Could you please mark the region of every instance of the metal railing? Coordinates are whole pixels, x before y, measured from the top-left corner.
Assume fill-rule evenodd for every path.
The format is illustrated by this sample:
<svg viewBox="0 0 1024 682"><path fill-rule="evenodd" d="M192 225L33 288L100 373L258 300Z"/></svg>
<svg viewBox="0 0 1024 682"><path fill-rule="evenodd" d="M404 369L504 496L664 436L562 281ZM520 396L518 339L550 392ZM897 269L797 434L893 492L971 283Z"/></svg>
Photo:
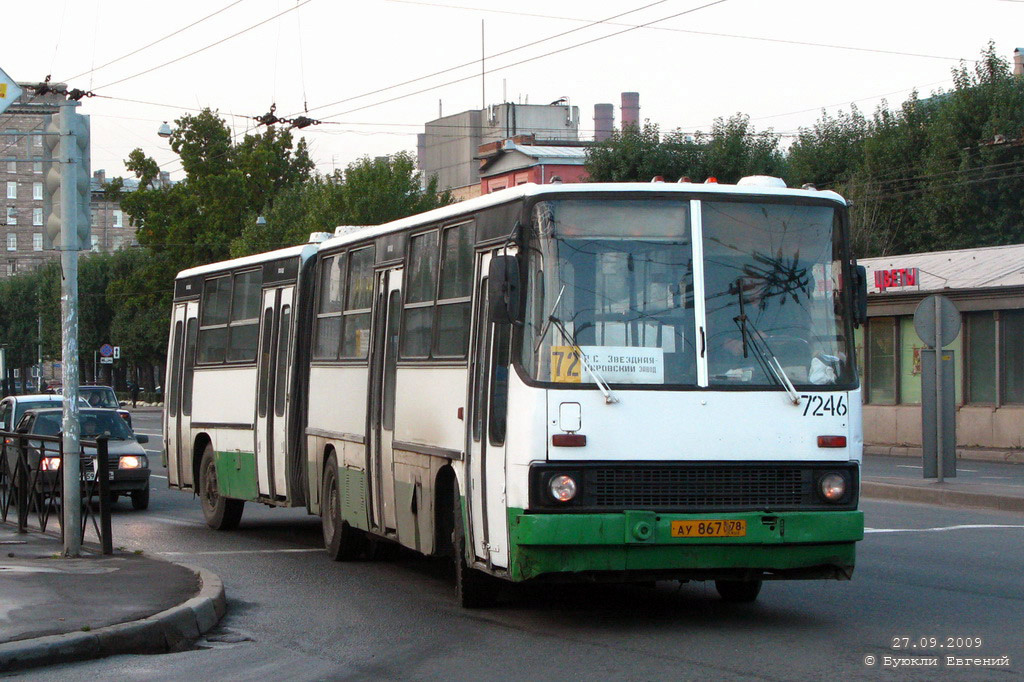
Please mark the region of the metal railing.
<svg viewBox="0 0 1024 682"><path fill-rule="evenodd" d="M61 506L64 495L63 461L64 457L62 437L0 431L0 521L7 523L9 516L15 515L19 533L34 530L46 532L55 518L63 541L65 531ZM102 437L93 441L81 440L81 451L75 454L91 463L80 467L81 496L82 506L80 537L84 543L90 527L104 554L113 554L110 512L110 465L107 439ZM98 497L97 504L93 504L92 497ZM94 454L87 453L85 449L91 449Z"/></svg>

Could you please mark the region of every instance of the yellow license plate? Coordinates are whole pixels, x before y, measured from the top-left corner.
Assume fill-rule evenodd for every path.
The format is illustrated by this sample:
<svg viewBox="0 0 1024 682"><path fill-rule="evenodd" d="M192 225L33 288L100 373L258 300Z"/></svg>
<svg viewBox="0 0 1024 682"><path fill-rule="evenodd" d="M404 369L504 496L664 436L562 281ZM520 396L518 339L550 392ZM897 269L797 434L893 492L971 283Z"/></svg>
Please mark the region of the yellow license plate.
<svg viewBox="0 0 1024 682"><path fill-rule="evenodd" d="M711 519L704 520L672 521L671 526L671 536L682 538L706 538L729 537L742 537L746 535L746 520L719 520Z"/></svg>

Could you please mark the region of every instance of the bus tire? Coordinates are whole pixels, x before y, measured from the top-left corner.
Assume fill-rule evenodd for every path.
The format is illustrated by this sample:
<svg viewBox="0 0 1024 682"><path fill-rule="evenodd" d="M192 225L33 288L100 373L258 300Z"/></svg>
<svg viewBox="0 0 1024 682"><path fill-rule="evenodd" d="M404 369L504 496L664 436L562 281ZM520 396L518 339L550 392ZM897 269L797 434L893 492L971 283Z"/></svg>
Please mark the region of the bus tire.
<svg viewBox="0 0 1024 682"><path fill-rule="evenodd" d="M498 580L468 565L466 557L466 541L460 497L456 491L453 495L453 514L454 518L452 540L453 560L454 564L457 602L464 608L487 608L495 605L500 587Z"/></svg>
<svg viewBox="0 0 1024 682"><path fill-rule="evenodd" d="M200 465L199 496L204 517L208 526L216 530L232 530L238 526L244 509L244 500L231 499L221 496L219 492L213 447L211 443L207 443Z"/></svg>
<svg viewBox="0 0 1024 682"><path fill-rule="evenodd" d="M323 475L321 494L321 516L324 544L329 557L335 561L351 561L359 558L365 550L366 540L365 534L359 529L353 527L343 519L341 512L340 492L338 480L338 466L336 456L333 452L328 458Z"/></svg>
<svg viewBox="0 0 1024 682"><path fill-rule="evenodd" d="M762 584L761 580L744 581L738 580L716 580L715 583L716 590L723 601L731 603L749 603L755 601L760 591Z"/></svg>

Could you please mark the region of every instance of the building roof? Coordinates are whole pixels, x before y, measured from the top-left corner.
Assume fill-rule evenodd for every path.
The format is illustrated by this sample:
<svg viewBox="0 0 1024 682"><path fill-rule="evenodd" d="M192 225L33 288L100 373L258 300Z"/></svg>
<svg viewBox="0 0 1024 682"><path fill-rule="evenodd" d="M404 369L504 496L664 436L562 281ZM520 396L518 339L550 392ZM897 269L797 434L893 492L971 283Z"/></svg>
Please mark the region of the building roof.
<svg viewBox="0 0 1024 682"><path fill-rule="evenodd" d="M587 151L587 147L521 145L514 143L510 147L506 147L504 151L518 151L526 155L542 161L553 159L560 163L570 165L581 164L585 162Z"/></svg>
<svg viewBox="0 0 1024 682"><path fill-rule="evenodd" d="M881 292L876 283L873 271L917 268L918 276L913 285L886 288L885 292L938 291L946 289L970 289L1024 286L1024 244L988 247L858 259L858 264L865 266L868 271L868 283L869 293L877 294Z"/></svg>

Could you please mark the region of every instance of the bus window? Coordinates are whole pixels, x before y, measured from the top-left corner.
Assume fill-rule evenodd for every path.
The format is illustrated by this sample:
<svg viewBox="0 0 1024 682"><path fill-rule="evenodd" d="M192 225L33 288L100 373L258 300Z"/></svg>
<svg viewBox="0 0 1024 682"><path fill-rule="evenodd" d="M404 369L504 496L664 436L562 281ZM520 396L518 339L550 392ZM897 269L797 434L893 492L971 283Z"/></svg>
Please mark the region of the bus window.
<svg viewBox="0 0 1024 682"><path fill-rule="evenodd" d="M316 336L314 351L314 359L337 359L341 337L342 315L342 295L344 254L323 259L320 265L319 295Z"/></svg>
<svg viewBox="0 0 1024 682"><path fill-rule="evenodd" d="M491 445L499 446L504 444L506 432L510 350L511 325L506 324L494 325L495 335L493 353L491 364L491 386L489 406L488 436Z"/></svg>
<svg viewBox="0 0 1024 682"><path fill-rule="evenodd" d="M258 417L265 417L267 413L269 397L268 398L271 359L272 355L273 313L273 308L269 307L264 310L263 321L263 332L262 355L259 372L258 405Z"/></svg>
<svg viewBox="0 0 1024 682"><path fill-rule="evenodd" d="M230 362L250 362L256 359L259 328L258 322L262 284L262 268L234 275L234 281L228 350L226 359Z"/></svg>
<svg viewBox="0 0 1024 682"><path fill-rule="evenodd" d="M373 278L374 246L351 251L349 257L348 287L342 338L341 358L366 358L369 350L370 313L373 295Z"/></svg>
<svg viewBox="0 0 1024 682"><path fill-rule="evenodd" d="M436 293L438 249L438 234L436 230L413 236L410 241L409 253L408 282L406 286L406 302L403 326L402 357L417 358L429 357L433 305Z"/></svg>
<svg viewBox="0 0 1024 682"><path fill-rule="evenodd" d="M399 330L399 322L401 311L401 298L400 291L394 289L389 295L387 326L385 340L385 358L383 388L383 413L382 417L383 427L388 430L394 430L396 376Z"/></svg>
<svg viewBox="0 0 1024 682"><path fill-rule="evenodd" d="M290 330L290 324L291 306L285 304L281 309L279 321L279 346L276 361L275 400L275 414L279 417L284 417L287 389L286 380L291 337Z"/></svg>
<svg viewBox="0 0 1024 682"><path fill-rule="evenodd" d="M168 412L170 417L177 417L177 406L179 391L179 383L181 379L181 361L182 325L181 321L176 321L174 327L172 356L171 361L170 375L171 379L168 389Z"/></svg>
<svg viewBox="0 0 1024 682"><path fill-rule="evenodd" d="M433 349L434 356L455 357L464 357L468 347L468 335L470 323L473 255L472 224L468 223L445 229L442 237L440 290L436 310L436 336Z"/></svg>
<svg viewBox="0 0 1024 682"><path fill-rule="evenodd" d="M204 287L201 312L201 326L198 338L198 362L203 363L221 363L226 358L228 337L227 326L230 316L231 278L226 276L206 280Z"/></svg>
<svg viewBox="0 0 1024 682"><path fill-rule="evenodd" d="M184 362L182 384L182 402L181 411L184 416L190 416L192 408L192 392L194 373L194 361L198 323L198 319L194 317L187 320L185 335Z"/></svg>

